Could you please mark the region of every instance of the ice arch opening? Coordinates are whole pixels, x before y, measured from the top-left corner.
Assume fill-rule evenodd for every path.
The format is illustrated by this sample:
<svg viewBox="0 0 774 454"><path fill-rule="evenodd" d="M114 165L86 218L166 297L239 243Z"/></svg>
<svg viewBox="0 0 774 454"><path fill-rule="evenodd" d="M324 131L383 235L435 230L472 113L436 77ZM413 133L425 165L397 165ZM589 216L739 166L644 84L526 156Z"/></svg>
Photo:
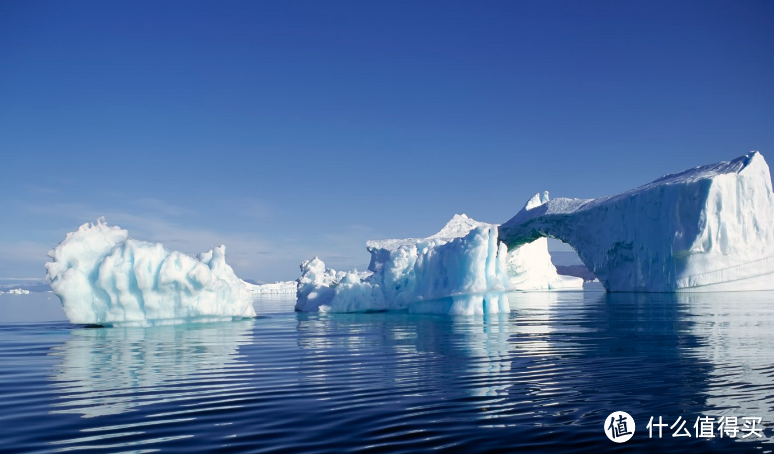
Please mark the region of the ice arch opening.
<svg viewBox="0 0 774 454"><path fill-rule="evenodd" d="M597 278L583 263L575 250L562 241L551 238L545 237L542 240L546 242L549 252L550 260L560 275L576 277L581 279L585 282L599 282Z"/></svg>
<svg viewBox="0 0 774 454"><path fill-rule="evenodd" d="M526 241L517 245L507 247L506 267L511 289L524 291L537 290L581 289L583 285L583 279L579 277L559 274L549 251L547 238L541 236L531 241ZM537 194L529 200L522 211L529 210L539 206L548 200L548 192Z"/></svg>
<svg viewBox="0 0 774 454"><path fill-rule="evenodd" d="M590 271L595 274L608 291L672 292L677 291L774 290L774 198L768 165L760 153L753 152L734 160L700 167L683 172L664 176L648 184L614 196L591 199L548 199L548 193L538 194L514 217L499 227L499 239L511 249L543 237L555 238L570 245Z"/></svg>
<svg viewBox="0 0 774 454"><path fill-rule="evenodd" d="M506 244L508 250L513 250L528 244L534 244L546 241L548 238L557 240L569 245L588 269L592 273L604 284L606 280L599 276L600 271L605 271L594 265L596 261L587 253L597 246L591 236L587 238L580 234L574 220L563 217L552 217L546 215L550 208L570 200L581 200L575 199L563 199L549 200L549 193L545 191L532 197L521 211L512 219L499 227L499 239ZM606 283L605 288L610 290Z"/></svg>

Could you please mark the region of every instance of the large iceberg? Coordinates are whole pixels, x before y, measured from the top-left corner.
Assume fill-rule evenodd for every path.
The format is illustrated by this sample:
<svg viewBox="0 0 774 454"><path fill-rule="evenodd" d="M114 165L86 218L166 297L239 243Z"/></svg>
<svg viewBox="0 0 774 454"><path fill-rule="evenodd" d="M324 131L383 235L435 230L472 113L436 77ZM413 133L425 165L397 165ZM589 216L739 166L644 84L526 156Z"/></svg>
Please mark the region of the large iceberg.
<svg viewBox="0 0 774 454"><path fill-rule="evenodd" d="M255 316L251 293L246 283L239 279L225 260L225 246L217 247L194 258L178 252L170 252L160 244L135 240L128 237L128 232L115 226L110 227L101 218L96 224L83 224L76 232L68 233L65 240L48 253L53 261L46 263L47 277L55 294L60 298L66 314L72 323L107 325L143 325L200 321L229 320Z"/></svg>
<svg viewBox="0 0 774 454"><path fill-rule="evenodd" d="M540 289L582 287L583 280L558 276L550 258L545 240L536 244L527 244L510 252L498 238L498 226L476 221L464 215L455 215L441 231L427 238L372 241L367 242L366 247L372 257L367 272L343 272L330 269L317 257L302 264L298 286L296 311L356 312L386 310L407 310L411 312L438 312L454 314L467 314L509 312L507 297L500 298L490 293L519 289ZM457 299L455 304L429 303L444 298L489 292L489 297Z"/></svg>
<svg viewBox="0 0 774 454"><path fill-rule="evenodd" d="M499 237L511 248L545 237L557 238L571 245L584 263L600 280L608 291L635 291L658 292L690 291L753 290L774 290L774 198L768 165L760 153L754 152L734 160L700 167L680 173L667 175L645 185L618 195L593 199L554 199L526 208L500 227Z"/></svg>

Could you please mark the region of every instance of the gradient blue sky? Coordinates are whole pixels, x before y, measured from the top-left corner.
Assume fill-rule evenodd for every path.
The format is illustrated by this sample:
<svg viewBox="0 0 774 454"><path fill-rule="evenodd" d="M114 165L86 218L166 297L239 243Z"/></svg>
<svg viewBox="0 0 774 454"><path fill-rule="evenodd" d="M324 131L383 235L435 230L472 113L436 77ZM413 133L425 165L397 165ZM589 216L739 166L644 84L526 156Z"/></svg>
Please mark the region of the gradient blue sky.
<svg viewBox="0 0 774 454"><path fill-rule="evenodd" d="M436 232L456 212L484 221L505 222L537 191L549 190L552 196L593 197L612 194L686 168L740 156L755 148L774 160L774 1L631 2L627 1L381 2L241 2L3 1L0 5L0 273L0 277L44 277L45 252L82 223L104 215L109 223L128 228L133 237L164 242L168 248L194 253L225 242L228 259L240 276L266 281L297 278L299 261L317 255L335 267L363 266L369 260L363 244L369 238L425 236Z"/></svg>

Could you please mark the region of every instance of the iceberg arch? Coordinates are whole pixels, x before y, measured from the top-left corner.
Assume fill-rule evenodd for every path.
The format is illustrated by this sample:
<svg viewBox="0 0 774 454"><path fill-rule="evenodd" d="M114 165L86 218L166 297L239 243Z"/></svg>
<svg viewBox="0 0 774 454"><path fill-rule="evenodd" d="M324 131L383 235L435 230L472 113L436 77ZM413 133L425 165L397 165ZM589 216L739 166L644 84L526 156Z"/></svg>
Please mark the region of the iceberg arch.
<svg viewBox="0 0 774 454"><path fill-rule="evenodd" d="M531 242L514 247L508 249L506 264L511 290L529 291L534 290L556 290L583 289L583 279L572 276L559 275L552 261L548 248L548 242L544 236ZM523 210L529 210L545 203L549 200L547 192L535 194L526 204Z"/></svg>
<svg viewBox="0 0 774 454"><path fill-rule="evenodd" d="M499 238L511 249L543 237L555 238L571 245L583 262L599 279L608 291L665 292L689 291L774 290L774 194L768 165L760 153L753 152L733 160L699 167L679 173L666 175L648 184L614 196L591 199L577 199L541 197L540 204L530 203L499 228Z"/></svg>

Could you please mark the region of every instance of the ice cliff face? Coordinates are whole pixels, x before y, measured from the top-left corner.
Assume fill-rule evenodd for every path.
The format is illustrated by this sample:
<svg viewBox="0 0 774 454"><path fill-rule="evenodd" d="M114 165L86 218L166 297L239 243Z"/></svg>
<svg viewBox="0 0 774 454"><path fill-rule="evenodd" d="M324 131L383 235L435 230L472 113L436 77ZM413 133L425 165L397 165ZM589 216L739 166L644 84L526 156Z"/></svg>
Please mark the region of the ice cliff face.
<svg viewBox="0 0 774 454"><path fill-rule="evenodd" d="M366 246L371 255L371 260L367 273L339 272L327 268L319 258L304 262L301 267L302 274L299 279L296 310L346 312L405 309L416 312L437 312L457 314L508 312L507 297L499 298L491 295L485 298L470 299L454 304L430 304L426 302L447 297L519 289L541 289L579 287L584 283L581 279L557 276L555 267L551 264L545 240L536 244L527 244L511 252L499 241L497 225L482 223L462 215L455 215L439 233L423 239L410 239L369 241Z"/></svg>
<svg viewBox="0 0 774 454"><path fill-rule="evenodd" d="M178 252L167 251L162 245L129 239L127 230L107 226L102 219L95 224L84 224L76 232L68 233L65 240L48 253L53 262L46 263L47 277L55 294L60 298L67 316L72 323L110 325L145 325L163 322L180 322L222 320L255 316L251 293L246 284L238 278L225 260L225 247L221 246L201 255L196 259Z"/></svg>
<svg viewBox="0 0 774 454"><path fill-rule="evenodd" d="M652 292L774 289L774 199L769 168L761 154L754 152L731 161L699 167L681 173L667 175L651 183L615 196L584 200L561 198L529 205L499 228L500 239L512 248L542 237L557 238L573 246L584 263L610 291L641 291Z"/></svg>

